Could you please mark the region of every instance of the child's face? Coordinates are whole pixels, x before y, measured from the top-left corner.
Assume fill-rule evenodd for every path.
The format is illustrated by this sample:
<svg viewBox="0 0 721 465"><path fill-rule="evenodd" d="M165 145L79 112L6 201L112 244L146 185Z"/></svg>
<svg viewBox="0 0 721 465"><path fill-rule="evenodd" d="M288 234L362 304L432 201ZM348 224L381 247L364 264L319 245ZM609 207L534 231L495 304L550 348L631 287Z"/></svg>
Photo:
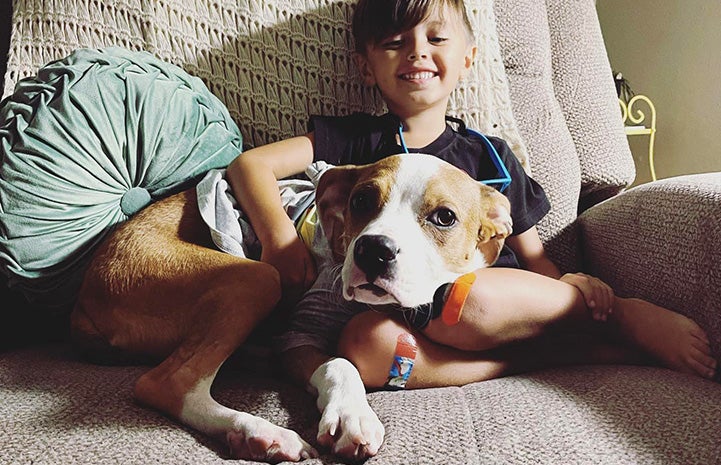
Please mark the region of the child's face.
<svg viewBox="0 0 721 465"><path fill-rule="evenodd" d="M384 39L377 44L369 44L366 48L366 53L357 55L357 62L366 84L378 86L390 111L402 117L410 116L431 108L439 108L445 114L448 99L460 79L466 75L472 64L477 49L470 43L460 15L446 7L430 13L429 17L410 30L400 32Z"/></svg>

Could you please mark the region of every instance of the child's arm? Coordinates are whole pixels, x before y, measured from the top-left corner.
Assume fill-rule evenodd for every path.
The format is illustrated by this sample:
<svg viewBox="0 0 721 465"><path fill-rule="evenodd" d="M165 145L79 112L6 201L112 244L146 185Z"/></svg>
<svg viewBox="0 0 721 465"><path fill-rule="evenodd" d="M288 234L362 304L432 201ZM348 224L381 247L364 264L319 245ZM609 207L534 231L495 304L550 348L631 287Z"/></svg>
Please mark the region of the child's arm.
<svg viewBox="0 0 721 465"><path fill-rule="evenodd" d="M510 236L506 238L506 243L515 253L520 263L521 267L527 270L557 279L561 278L561 273L554 263L548 257L538 234L537 228L534 226L524 232L515 236Z"/></svg>
<svg viewBox="0 0 721 465"><path fill-rule="evenodd" d="M312 257L298 236L294 226L281 205L277 180L302 172L313 162L313 134L311 133L248 150L239 156L228 166L227 177L235 196L244 212L248 217L262 245L261 260L274 266L280 275L284 298L292 302L298 299L316 278L316 272Z"/></svg>
<svg viewBox="0 0 721 465"><path fill-rule="evenodd" d="M515 253L521 265L524 269L558 279L574 286L581 292L587 305L592 312L594 319L605 321L612 308L614 299L614 292L608 285L599 279L582 273L570 273L562 275L554 263L548 258L535 226L516 236L511 236L506 239L507 243Z"/></svg>
<svg viewBox="0 0 721 465"><path fill-rule="evenodd" d="M507 268L483 268L473 272L475 278L467 281L465 285L462 279L452 284L443 303L440 317L432 318L422 332L433 341L463 350L470 351L493 349L509 343L530 339L567 322L588 320L590 308L593 318L605 320L614 301L613 291L606 284L596 278L578 273L562 275L546 254L535 227L518 235L507 237L508 244L514 251L523 269ZM463 296L455 300L448 297L458 290Z"/></svg>

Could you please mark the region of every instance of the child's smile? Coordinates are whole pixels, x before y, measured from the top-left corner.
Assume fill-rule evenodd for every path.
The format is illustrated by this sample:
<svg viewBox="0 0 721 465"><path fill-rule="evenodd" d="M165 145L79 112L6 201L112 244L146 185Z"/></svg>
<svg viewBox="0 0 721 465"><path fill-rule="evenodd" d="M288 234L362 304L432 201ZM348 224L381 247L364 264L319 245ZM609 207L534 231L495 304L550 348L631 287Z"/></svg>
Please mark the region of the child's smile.
<svg viewBox="0 0 721 465"><path fill-rule="evenodd" d="M417 71L413 71L401 73L399 76L399 78L405 81L413 83L421 84L425 83L438 76L438 72L423 70L419 70Z"/></svg>

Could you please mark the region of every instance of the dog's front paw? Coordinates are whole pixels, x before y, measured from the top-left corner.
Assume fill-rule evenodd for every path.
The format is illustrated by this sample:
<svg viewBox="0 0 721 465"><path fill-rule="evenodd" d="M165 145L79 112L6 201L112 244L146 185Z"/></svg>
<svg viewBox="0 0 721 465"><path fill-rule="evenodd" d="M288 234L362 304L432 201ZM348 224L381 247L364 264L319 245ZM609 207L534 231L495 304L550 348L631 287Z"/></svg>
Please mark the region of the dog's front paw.
<svg viewBox="0 0 721 465"><path fill-rule="evenodd" d="M320 422L317 440L321 445L331 448L336 455L350 460L361 460L376 455L384 439L385 429L375 413L364 399L362 403L347 403L343 405L328 405L324 411Z"/></svg>
<svg viewBox="0 0 721 465"><path fill-rule="evenodd" d="M322 412L317 439L321 445L331 448L336 455L352 460L361 460L376 455L384 439L385 433L384 427L368 403L363 382L355 366L344 358L333 358L318 367L310 378L310 386L316 389L318 394L318 407Z"/></svg>
<svg viewBox="0 0 721 465"><path fill-rule="evenodd" d="M244 459L274 463L284 461L298 461L318 456L317 451L293 431L282 428L258 417L251 417L249 421L245 421L232 431L229 431L226 435L231 457L237 459Z"/></svg>

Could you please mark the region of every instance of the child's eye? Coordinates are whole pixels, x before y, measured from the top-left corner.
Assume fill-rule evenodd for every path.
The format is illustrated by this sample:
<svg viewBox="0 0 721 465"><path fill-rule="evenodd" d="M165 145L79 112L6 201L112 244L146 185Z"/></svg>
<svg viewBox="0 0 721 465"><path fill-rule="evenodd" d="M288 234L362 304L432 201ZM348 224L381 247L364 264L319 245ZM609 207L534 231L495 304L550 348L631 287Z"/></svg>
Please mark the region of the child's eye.
<svg viewBox="0 0 721 465"><path fill-rule="evenodd" d="M440 44L448 40L448 38L444 37L431 37L428 39L430 43L435 44Z"/></svg>
<svg viewBox="0 0 721 465"><path fill-rule="evenodd" d="M402 43L403 42L399 39L390 39L382 42L382 47L386 49L396 49L401 47Z"/></svg>

